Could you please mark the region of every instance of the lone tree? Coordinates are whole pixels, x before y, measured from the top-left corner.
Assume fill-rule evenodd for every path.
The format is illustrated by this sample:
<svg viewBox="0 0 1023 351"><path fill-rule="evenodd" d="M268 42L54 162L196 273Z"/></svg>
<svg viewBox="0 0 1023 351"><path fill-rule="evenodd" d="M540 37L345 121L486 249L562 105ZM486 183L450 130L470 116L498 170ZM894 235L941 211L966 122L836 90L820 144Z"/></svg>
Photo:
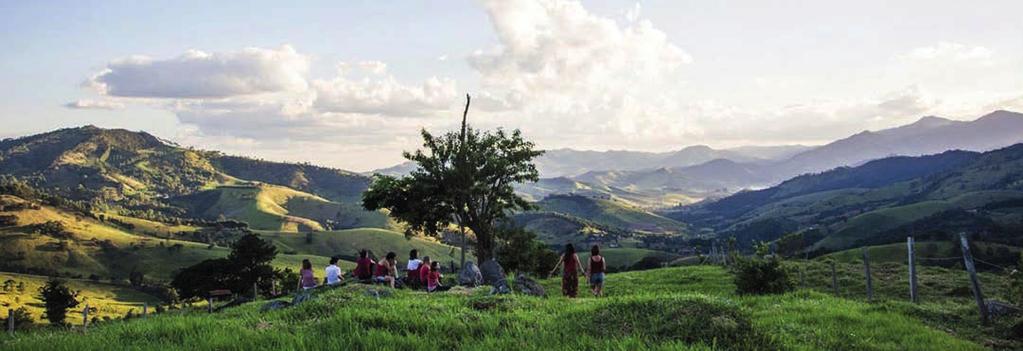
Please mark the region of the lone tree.
<svg viewBox="0 0 1023 351"><path fill-rule="evenodd" d="M493 131L478 130L467 125L467 114L471 100L468 95L460 131L436 136L422 129L423 148L413 153L404 152L403 156L419 166L408 175L401 178L375 174L373 182L363 197L363 207L369 210L388 209L391 215L409 226L406 235L416 231L433 236L454 221L461 227L470 229L476 236L475 254L479 264L495 256L495 223L506 217L509 211L532 208L530 203L515 194L513 184L538 181L538 173L532 160L544 152L534 149L534 143L524 139L518 129L509 133L500 128ZM465 248L463 243L463 262Z"/></svg>
<svg viewBox="0 0 1023 351"><path fill-rule="evenodd" d="M271 242L261 239L257 234L249 233L242 237L232 244L232 250L227 258L208 259L180 270L172 280L171 286L175 288L182 299L188 299L202 296L212 290L227 288L235 292L249 291L254 284L258 284L261 291L269 291L276 275L271 263L277 254L277 249Z"/></svg>
<svg viewBox="0 0 1023 351"><path fill-rule="evenodd" d="M73 291L66 286L63 280L56 279L50 279L44 286L39 289L40 294L45 306L45 317L52 325L63 325L65 321L67 310L78 306L79 302L77 299L78 295L78 291Z"/></svg>

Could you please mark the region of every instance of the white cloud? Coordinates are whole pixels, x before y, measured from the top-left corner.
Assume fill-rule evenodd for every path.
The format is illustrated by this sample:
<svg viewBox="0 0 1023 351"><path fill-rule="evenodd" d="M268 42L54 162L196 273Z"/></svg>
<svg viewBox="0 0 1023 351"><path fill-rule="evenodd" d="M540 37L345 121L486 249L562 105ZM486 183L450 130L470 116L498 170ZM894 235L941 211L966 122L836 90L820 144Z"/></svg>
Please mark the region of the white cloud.
<svg viewBox="0 0 1023 351"><path fill-rule="evenodd" d="M316 94L314 106L318 111L409 117L428 117L450 109L453 105L458 103L459 96L454 79L432 77L418 84L410 85L399 82L393 75L386 74L386 66L381 62L364 63L358 65L362 70L372 73L374 77L366 77L359 79L352 78L347 64L339 65L339 76L330 80L314 80L311 85Z"/></svg>
<svg viewBox="0 0 1023 351"><path fill-rule="evenodd" d="M927 61L958 62L971 61L985 64L989 64L993 56L993 51L985 47L979 46L971 46L959 43L951 42L941 42L935 45L916 48L898 56L900 59L908 61Z"/></svg>
<svg viewBox="0 0 1023 351"><path fill-rule="evenodd" d="M173 98L217 98L305 89L309 58L296 52L292 47L286 45L276 49L247 48L240 51L211 53L191 49L178 57L167 59L156 59L145 56L133 56L113 61L101 72L93 76L87 83L106 95L128 97Z"/></svg>
<svg viewBox="0 0 1023 351"><path fill-rule="evenodd" d="M106 100L79 99L65 104L63 106L70 109L87 109L110 110L117 110L122 109L126 106L122 103L114 101Z"/></svg>

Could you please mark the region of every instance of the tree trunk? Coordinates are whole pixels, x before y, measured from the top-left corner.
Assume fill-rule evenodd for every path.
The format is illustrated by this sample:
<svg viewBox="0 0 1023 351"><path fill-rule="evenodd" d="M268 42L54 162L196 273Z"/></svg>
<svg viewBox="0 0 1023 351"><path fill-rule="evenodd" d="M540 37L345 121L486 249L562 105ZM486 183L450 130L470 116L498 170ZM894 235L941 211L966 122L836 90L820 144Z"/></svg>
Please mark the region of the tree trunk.
<svg viewBox="0 0 1023 351"><path fill-rule="evenodd" d="M485 225L471 225L470 227L476 235L476 248L475 252L478 265L482 265L486 261L494 257L494 251L495 247L494 242L493 232L489 226Z"/></svg>

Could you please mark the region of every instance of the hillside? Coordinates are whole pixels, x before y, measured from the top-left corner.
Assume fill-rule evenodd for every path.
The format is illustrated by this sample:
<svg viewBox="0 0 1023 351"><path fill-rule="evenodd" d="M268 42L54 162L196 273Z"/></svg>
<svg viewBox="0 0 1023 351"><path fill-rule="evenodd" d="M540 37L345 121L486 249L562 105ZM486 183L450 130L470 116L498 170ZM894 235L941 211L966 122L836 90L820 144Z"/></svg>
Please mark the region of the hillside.
<svg viewBox="0 0 1023 351"><path fill-rule="evenodd" d="M116 223L102 221L49 206L34 206L12 210L12 204L24 204L29 202L12 196L0 195L0 201L5 207L0 216L15 217L16 225L0 225L0 257L6 258L0 265L0 270L8 272L21 272L45 275L83 278L94 277L101 280L123 282L133 272L143 273L147 278L164 281L169 280L177 269L194 264L206 259L224 257L228 252L228 248L190 241L170 239L163 239L135 234ZM321 263L327 261L326 257L311 254L302 256L290 255L279 255L275 265L282 267L298 267L302 258L309 258ZM40 232L34 227L49 222L60 222L63 230Z"/></svg>
<svg viewBox="0 0 1023 351"><path fill-rule="evenodd" d="M146 133L86 126L59 130L0 142L0 175L14 177L48 196L59 199L84 212L109 213L164 222L186 220L190 218L216 219L221 213L230 218L252 220L257 228L280 230L321 230L328 226L341 229L362 226L386 226L386 216L360 209L361 194L368 186L370 178L353 173L308 165L271 162L223 155L218 152L186 149ZM254 191L229 187L255 184L267 184ZM204 200L197 210L189 203L196 198Z"/></svg>
<svg viewBox="0 0 1023 351"><path fill-rule="evenodd" d="M822 172L841 167L855 167L870 161L895 156L918 156L942 153L951 150L985 152L1023 142L1023 114L1006 111L996 111L972 121L955 121L937 117L925 117L914 123L894 128L875 131L867 131L817 147L808 148L794 154L780 153L786 157L752 161L723 155L686 165L656 165L644 168L633 168L623 161L619 167L609 167L575 175L571 179L596 186L615 187L639 194L672 193L683 194L693 198L717 198L746 189L757 189L778 184L793 177Z"/></svg>
<svg viewBox="0 0 1023 351"><path fill-rule="evenodd" d="M677 221L610 199L577 195L551 195L536 203L540 210L559 213L577 217L608 227L625 229L631 231L667 234L680 234L686 232L686 225Z"/></svg>
<svg viewBox="0 0 1023 351"><path fill-rule="evenodd" d="M107 350L112 344L131 349L305 349L316 350L357 349L406 349L429 350L464 349L648 349L695 350L726 349L759 350L860 349L936 350L983 350L983 345L962 338L963 327L953 324L936 324L930 319L917 316L913 307L893 302L875 305L807 290L778 296L736 297L730 274L721 267L701 266L614 274L609 275L608 298L567 300L559 297L544 299L518 295L488 296L485 289L431 294L402 290L372 295L375 288L357 285L317 292L315 298L300 307L260 313L258 304L250 304L213 314L197 310L175 311L145 319L102 323L92 326L87 333L22 333L0 339L0 347L21 350ZM549 292L556 292L557 280L543 281Z"/></svg>
<svg viewBox="0 0 1023 351"><path fill-rule="evenodd" d="M776 240L786 233L814 230L805 236L810 249L827 252L865 245L895 242L914 232L943 237L962 231L976 233L984 239L1019 246L1022 239L1018 234L1021 223L1023 189L1023 143L1009 147L983 153L956 151L921 157L895 157L869 162L858 167L842 168L822 173L798 177L768 189L744 192L719 200L685 208L666 215L698 226L712 228L722 236L738 236L741 242L753 240Z"/></svg>

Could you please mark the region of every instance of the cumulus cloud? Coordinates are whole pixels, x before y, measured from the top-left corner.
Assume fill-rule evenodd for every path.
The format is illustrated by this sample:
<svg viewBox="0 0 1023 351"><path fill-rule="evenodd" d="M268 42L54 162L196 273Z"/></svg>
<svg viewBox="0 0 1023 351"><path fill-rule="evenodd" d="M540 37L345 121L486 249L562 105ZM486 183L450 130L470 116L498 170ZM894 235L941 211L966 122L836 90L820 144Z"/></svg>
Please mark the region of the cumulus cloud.
<svg viewBox="0 0 1023 351"><path fill-rule="evenodd" d="M168 59L157 59L139 55L113 61L103 70L88 80L86 84L109 96L164 98L217 98L305 89L309 58L298 53L291 46L283 46L277 49L249 48L232 52L209 53L192 49L179 56Z"/></svg>
<svg viewBox="0 0 1023 351"><path fill-rule="evenodd" d="M971 46L959 43L951 42L941 42L934 45L915 48L906 53L899 55L898 58L908 61L927 61L960 62L969 61L989 64L993 56L993 51L983 46Z"/></svg>
<svg viewBox="0 0 1023 351"><path fill-rule="evenodd" d="M114 101L106 100L79 99L65 104L63 106L70 109L87 109L110 110L117 110L122 109L126 106L122 103Z"/></svg>
<svg viewBox="0 0 1023 351"><path fill-rule="evenodd" d="M460 95L457 91L456 83L453 79L432 77L418 84L404 84L392 75L386 74L386 65L380 62L362 62L357 65L361 70L370 73L372 77L353 78L350 68L352 65L345 63L339 65L338 76L330 80L316 80L312 82L312 88L316 93L315 108L323 112L350 113L407 117L428 117L440 112L449 110L452 104L457 104Z"/></svg>

